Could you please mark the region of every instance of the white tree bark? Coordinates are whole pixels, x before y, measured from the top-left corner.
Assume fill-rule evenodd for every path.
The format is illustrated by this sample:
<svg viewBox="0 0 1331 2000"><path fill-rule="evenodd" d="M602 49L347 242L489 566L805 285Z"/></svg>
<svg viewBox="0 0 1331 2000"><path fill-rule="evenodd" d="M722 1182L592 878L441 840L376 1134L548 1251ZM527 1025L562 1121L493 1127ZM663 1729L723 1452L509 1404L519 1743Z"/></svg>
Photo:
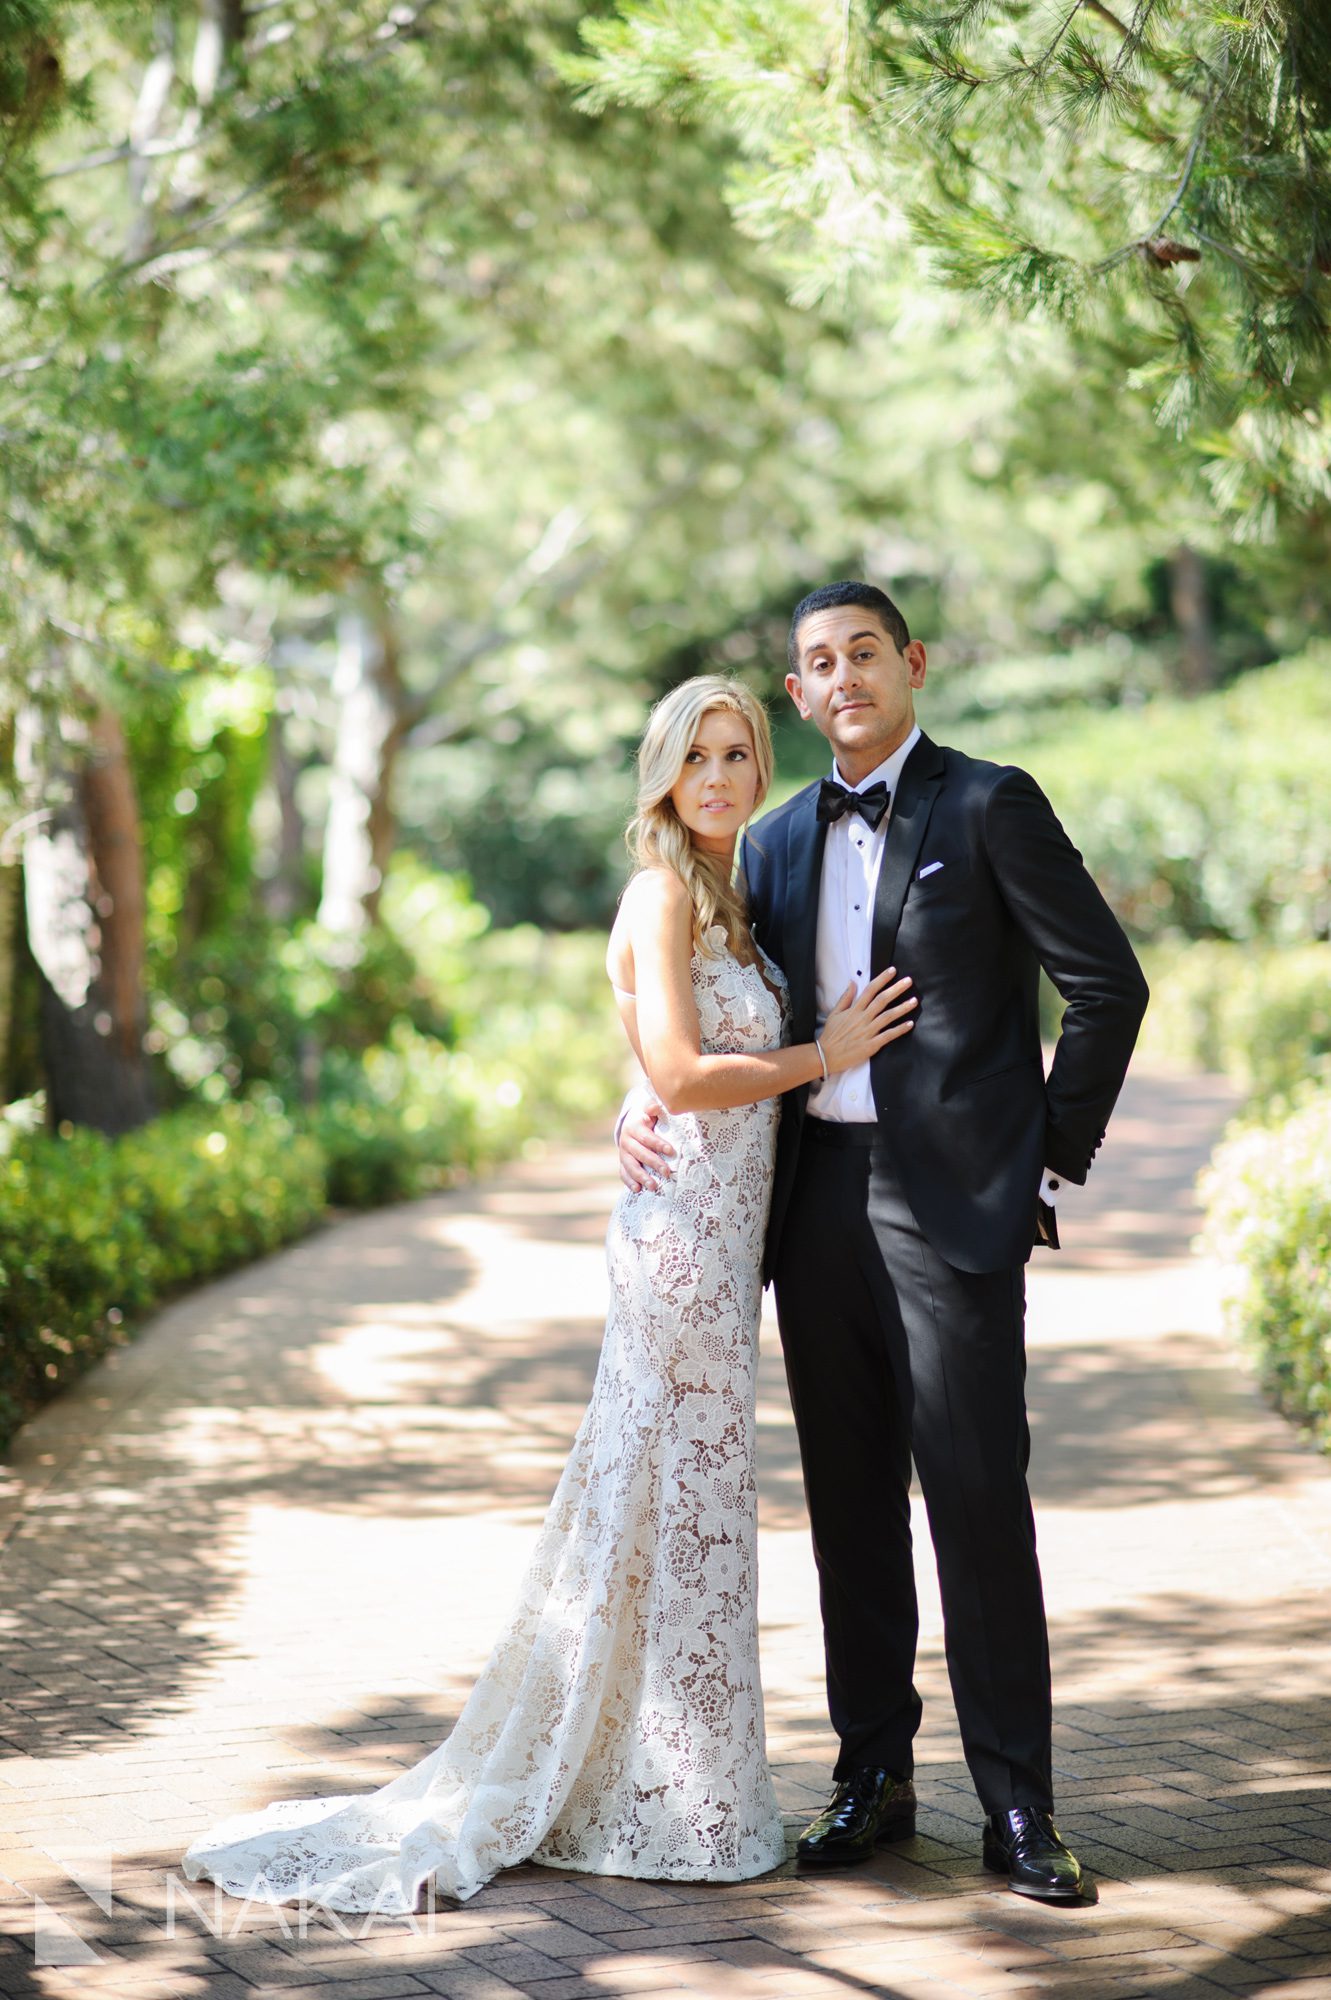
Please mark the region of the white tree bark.
<svg viewBox="0 0 1331 2000"><path fill-rule="evenodd" d="M89 881L86 828L62 755L50 745L51 721L34 708L23 708L17 718L15 762L20 784L47 810L33 813L23 840L23 869L28 941L36 963L64 1007L76 1011L85 1006L96 975L95 918L88 899ZM82 726L66 718L59 727L65 754L72 748L69 737L85 734Z"/></svg>
<svg viewBox="0 0 1331 2000"><path fill-rule="evenodd" d="M376 921L383 876L396 837L392 793L396 762L406 723L404 692L400 683L392 613L385 600L375 599L370 608L349 606L340 619L333 690L337 711L337 728L323 856L323 880L318 922L336 933L355 936Z"/></svg>

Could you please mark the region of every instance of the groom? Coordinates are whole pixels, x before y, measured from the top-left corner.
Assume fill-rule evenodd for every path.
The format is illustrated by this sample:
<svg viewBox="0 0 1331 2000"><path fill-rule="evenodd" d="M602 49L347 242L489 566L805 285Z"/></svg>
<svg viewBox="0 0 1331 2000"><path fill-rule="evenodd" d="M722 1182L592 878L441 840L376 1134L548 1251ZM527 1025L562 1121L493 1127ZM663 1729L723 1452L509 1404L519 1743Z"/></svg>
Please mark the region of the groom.
<svg viewBox="0 0 1331 2000"><path fill-rule="evenodd" d="M841 1742L830 1803L798 1842L804 1866L843 1867L914 1831L913 1744L922 1708L912 1680L918 1625L908 1491L914 1458L938 1563L950 1679L967 1762L984 1809L983 1860L1021 1894L1066 1903L1096 1894L1052 1822L1050 1655L1026 1474L1030 1441L1024 1402L1024 1265L1036 1241L1057 1247L1054 1206L1061 1182L1083 1183L1125 1076L1148 991L1128 941L1040 790L1027 774L935 745L915 723L914 693L925 685L926 655L890 598L871 584L842 581L806 595L791 618L787 692L834 750L834 773L761 820L740 849L754 933L790 982L792 1041L813 1039L840 994L894 965L912 977L919 1005L913 1031L861 1067L784 1096L766 1248L801 1451L819 1577L831 1718ZM623 1123L620 1171L631 1186L670 1169L649 1102ZM1043 1074L1036 999L1041 965L1067 1004L1050 1072Z"/></svg>

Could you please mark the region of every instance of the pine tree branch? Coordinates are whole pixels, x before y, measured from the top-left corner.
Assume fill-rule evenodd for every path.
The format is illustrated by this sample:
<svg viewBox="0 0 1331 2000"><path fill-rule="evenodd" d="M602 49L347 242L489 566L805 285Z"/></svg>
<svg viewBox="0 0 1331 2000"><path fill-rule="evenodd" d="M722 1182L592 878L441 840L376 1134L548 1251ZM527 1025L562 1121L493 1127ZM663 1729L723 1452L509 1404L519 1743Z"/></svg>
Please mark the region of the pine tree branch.
<svg viewBox="0 0 1331 2000"><path fill-rule="evenodd" d="M431 732L426 719L437 700L476 662L512 642L512 632L503 615L517 607L544 575L552 573L559 588L552 594L557 598L577 588L584 577L576 571L572 578L560 575L560 564L576 543L571 538L582 520L572 508L564 508L549 523L533 548L494 589L488 610L492 621L472 642L450 658L428 687L412 696L404 709L413 746L442 740ZM597 558L593 567L602 566L602 559Z"/></svg>
<svg viewBox="0 0 1331 2000"><path fill-rule="evenodd" d="M1192 179L1209 122L1223 95L1223 84L1204 107L1193 134L1180 176L1169 201L1154 224L1136 239L1122 246L1093 267L1098 273L1106 273L1134 253L1151 254L1151 246L1164 240L1165 225L1183 201Z"/></svg>
<svg viewBox="0 0 1331 2000"><path fill-rule="evenodd" d="M194 269L253 244L266 244L269 248L273 247L261 218L250 228L211 242L177 250L167 247L159 254L152 255L138 270L139 278L156 280L179 270Z"/></svg>
<svg viewBox="0 0 1331 2000"><path fill-rule="evenodd" d="M1120 20L1102 0L1079 0L1079 8L1094 14L1116 30L1126 40L1131 39L1132 32L1126 24Z"/></svg>
<svg viewBox="0 0 1331 2000"><path fill-rule="evenodd" d="M21 857L24 838L30 832L49 823L55 817L58 807L49 804L38 807L7 823L0 832L0 865L11 868Z"/></svg>
<svg viewBox="0 0 1331 2000"><path fill-rule="evenodd" d="M1042 79L1065 36L1085 3L1085 0L1073 0L1073 4L1065 16L1052 40L1046 47L1034 64L1029 66L1033 75Z"/></svg>
<svg viewBox="0 0 1331 2000"><path fill-rule="evenodd" d="M1213 105L1207 107L1195 130L1178 183L1172 196L1153 228L1145 233L1148 239L1157 238L1163 233L1164 227L1183 200L1191 181Z"/></svg>
<svg viewBox="0 0 1331 2000"><path fill-rule="evenodd" d="M1261 265L1234 246L1214 237L1201 229L1196 229L1194 233L1201 244L1241 270L1260 286L1265 274Z"/></svg>

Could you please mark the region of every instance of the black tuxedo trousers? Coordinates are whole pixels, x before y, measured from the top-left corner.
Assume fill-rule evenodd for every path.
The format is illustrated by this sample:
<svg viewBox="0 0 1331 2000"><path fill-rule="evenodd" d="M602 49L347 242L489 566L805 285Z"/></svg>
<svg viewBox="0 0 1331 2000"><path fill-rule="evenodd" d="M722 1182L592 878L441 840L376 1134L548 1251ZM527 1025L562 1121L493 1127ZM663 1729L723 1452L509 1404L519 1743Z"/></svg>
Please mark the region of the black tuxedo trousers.
<svg viewBox="0 0 1331 2000"><path fill-rule="evenodd" d="M974 1274L946 1264L919 1231L876 1125L833 1125L808 1118L775 1272L776 1306L800 1445L820 1588L831 1721L842 1742L836 1778L864 1765L910 1773L921 1707L913 1682L917 1629L909 1492L913 1455L929 1518L944 1611L948 1668L967 1762L985 1812L1052 1807L1050 1760L1051 1692L1045 1617L1026 1473L1030 1444L1024 1402L1024 1266Z"/></svg>

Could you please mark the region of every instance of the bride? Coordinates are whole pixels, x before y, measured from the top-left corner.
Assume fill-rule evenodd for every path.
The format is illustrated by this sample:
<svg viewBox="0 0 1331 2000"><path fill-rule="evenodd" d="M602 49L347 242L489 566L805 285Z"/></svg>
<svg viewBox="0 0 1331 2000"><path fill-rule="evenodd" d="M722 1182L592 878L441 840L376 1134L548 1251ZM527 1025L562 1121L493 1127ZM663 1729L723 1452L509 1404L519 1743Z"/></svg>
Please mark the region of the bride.
<svg viewBox="0 0 1331 2000"><path fill-rule="evenodd" d="M783 1830L766 1759L755 1600L754 1372L762 1261L780 1092L859 1064L910 1027L907 979L848 989L816 1042L782 1047L787 1017L784 978L751 939L733 869L737 837L771 782L771 745L763 708L743 685L707 675L679 685L654 708L639 751L638 807L628 838L637 864L611 934L606 961L628 1037L668 1115L676 1169L662 1186L619 1195L607 1232L610 1308L593 1392L510 1617L450 1736L413 1767L369 1794L281 1802L227 1820L193 1840L182 1860L188 1880L208 1876L229 1893L275 1904L302 1899L339 1911L414 1913L421 1885L465 1901L500 1869L528 1859L561 1869L672 1880L738 1881L769 1870L784 1858Z"/></svg>

